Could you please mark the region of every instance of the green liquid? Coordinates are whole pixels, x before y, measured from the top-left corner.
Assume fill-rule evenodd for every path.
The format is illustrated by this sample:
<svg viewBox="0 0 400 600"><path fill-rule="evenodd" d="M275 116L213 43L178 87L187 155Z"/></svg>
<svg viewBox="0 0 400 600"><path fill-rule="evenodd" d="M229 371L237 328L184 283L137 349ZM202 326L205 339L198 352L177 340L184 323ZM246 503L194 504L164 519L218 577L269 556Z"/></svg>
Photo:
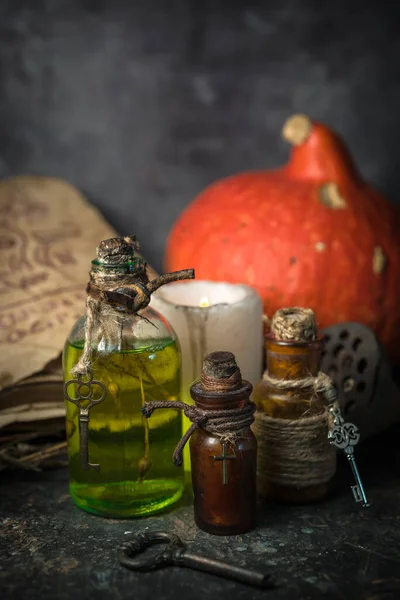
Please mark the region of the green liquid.
<svg viewBox="0 0 400 600"><path fill-rule="evenodd" d="M79 431L79 408L67 400L67 427L70 473L70 492L75 503L84 510L100 515L119 518L146 516L162 510L178 501L184 490L184 469L175 467L172 461L173 451L181 436L181 412L173 409L155 411L150 419L145 419L140 412L145 401L158 400L177 400L179 396L180 357L175 341L164 339L151 346L142 341L140 347L121 352L94 356L92 366L94 379L100 380L108 388L105 401L90 408L89 437L89 462L100 464L100 470L83 470L81 465ZM73 378L71 371L82 353L83 343L72 345L67 342L64 352L64 371L66 380ZM102 392L98 386L94 386L93 398L99 398ZM77 385L71 384L68 389L70 395L74 397ZM87 387L80 392L87 394Z"/></svg>

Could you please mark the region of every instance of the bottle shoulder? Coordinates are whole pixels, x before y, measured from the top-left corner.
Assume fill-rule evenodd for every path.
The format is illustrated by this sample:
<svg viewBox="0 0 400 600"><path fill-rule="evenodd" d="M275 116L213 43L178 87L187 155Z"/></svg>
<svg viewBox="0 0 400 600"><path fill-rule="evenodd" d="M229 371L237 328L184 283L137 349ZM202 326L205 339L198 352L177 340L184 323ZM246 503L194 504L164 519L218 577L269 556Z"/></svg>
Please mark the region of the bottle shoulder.
<svg viewBox="0 0 400 600"><path fill-rule="evenodd" d="M220 450L221 446L221 439L220 435L211 433L199 427L193 433L190 438L190 447L194 449L196 448L211 455L215 454L215 452ZM256 438L251 428L247 427L238 431L236 439L228 444L236 449L236 450L241 451L251 450L256 444Z"/></svg>
<svg viewBox="0 0 400 600"><path fill-rule="evenodd" d="M121 327L120 346L109 350L113 351L130 350L139 348L142 349L147 347L151 348L155 346L166 346L177 342L177 337L170 323L157 311L152 308L148 307L138 314L130 315L122 315L121 322ZM67 345L71 345L77 348L83 348L84 344L87 319L85 314L76 321L69 334L66 341ZM97 345L100 349L103 343L101 337Z"/></svg>

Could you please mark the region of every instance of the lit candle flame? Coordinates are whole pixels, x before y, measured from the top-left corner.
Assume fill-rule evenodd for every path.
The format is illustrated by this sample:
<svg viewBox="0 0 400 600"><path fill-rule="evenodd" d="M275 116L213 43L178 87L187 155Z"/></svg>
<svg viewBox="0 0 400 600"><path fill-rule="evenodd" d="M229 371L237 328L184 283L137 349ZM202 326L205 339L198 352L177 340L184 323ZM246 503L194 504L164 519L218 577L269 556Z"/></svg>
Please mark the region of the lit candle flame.
<svg viewBox="0 0 400 600"><path fill-rule="evenodd" d="M207 296L205 296L201 298L199 303L199 307L209 307L210 305L210 304L209 300Z"/></svg>

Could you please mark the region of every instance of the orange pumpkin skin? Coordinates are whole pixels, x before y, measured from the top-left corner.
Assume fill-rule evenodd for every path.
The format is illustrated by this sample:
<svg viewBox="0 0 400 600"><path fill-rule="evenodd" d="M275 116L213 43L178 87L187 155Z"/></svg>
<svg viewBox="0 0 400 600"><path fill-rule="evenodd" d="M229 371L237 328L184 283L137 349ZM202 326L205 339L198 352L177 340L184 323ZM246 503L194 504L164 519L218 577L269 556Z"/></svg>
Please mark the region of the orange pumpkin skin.
<svg viewBox="0 0 400 600"><path fill-rule="evenodd" d="M167 243L165 271L183 269L189 264L196 269L196 278L245 283L256 288L263 299L265 312L270 317L280 306L298 306L311 307L316 313L321 328L345 321L357 321L369 326L377 333L393 360L400 361L400 222L397 209L375 190L362 181L341 139L325 125L307 120L309 131L292 149L289 164L277 170L242 173L214 183L198 196L177 221ZM307 117L295 116L293 120Z"/></svg>

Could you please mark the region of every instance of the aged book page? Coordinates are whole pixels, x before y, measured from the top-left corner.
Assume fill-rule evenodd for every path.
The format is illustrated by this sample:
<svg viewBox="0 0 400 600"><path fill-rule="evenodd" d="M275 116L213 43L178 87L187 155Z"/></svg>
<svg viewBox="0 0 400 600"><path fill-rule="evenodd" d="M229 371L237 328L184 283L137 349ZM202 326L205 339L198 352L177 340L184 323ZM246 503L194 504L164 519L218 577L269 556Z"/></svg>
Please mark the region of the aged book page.
<svg viewBox="0 0 400 600"><path fill-rule="evenodd" d="M9 386L33 373L39 371L62 351L65 339L75 320L85 312L85 291L91 259L95 256L95 249L100 240L116 234L95 208L73 187L65 181L52 178L23 176L0 181L0 389Z"/></svg>

